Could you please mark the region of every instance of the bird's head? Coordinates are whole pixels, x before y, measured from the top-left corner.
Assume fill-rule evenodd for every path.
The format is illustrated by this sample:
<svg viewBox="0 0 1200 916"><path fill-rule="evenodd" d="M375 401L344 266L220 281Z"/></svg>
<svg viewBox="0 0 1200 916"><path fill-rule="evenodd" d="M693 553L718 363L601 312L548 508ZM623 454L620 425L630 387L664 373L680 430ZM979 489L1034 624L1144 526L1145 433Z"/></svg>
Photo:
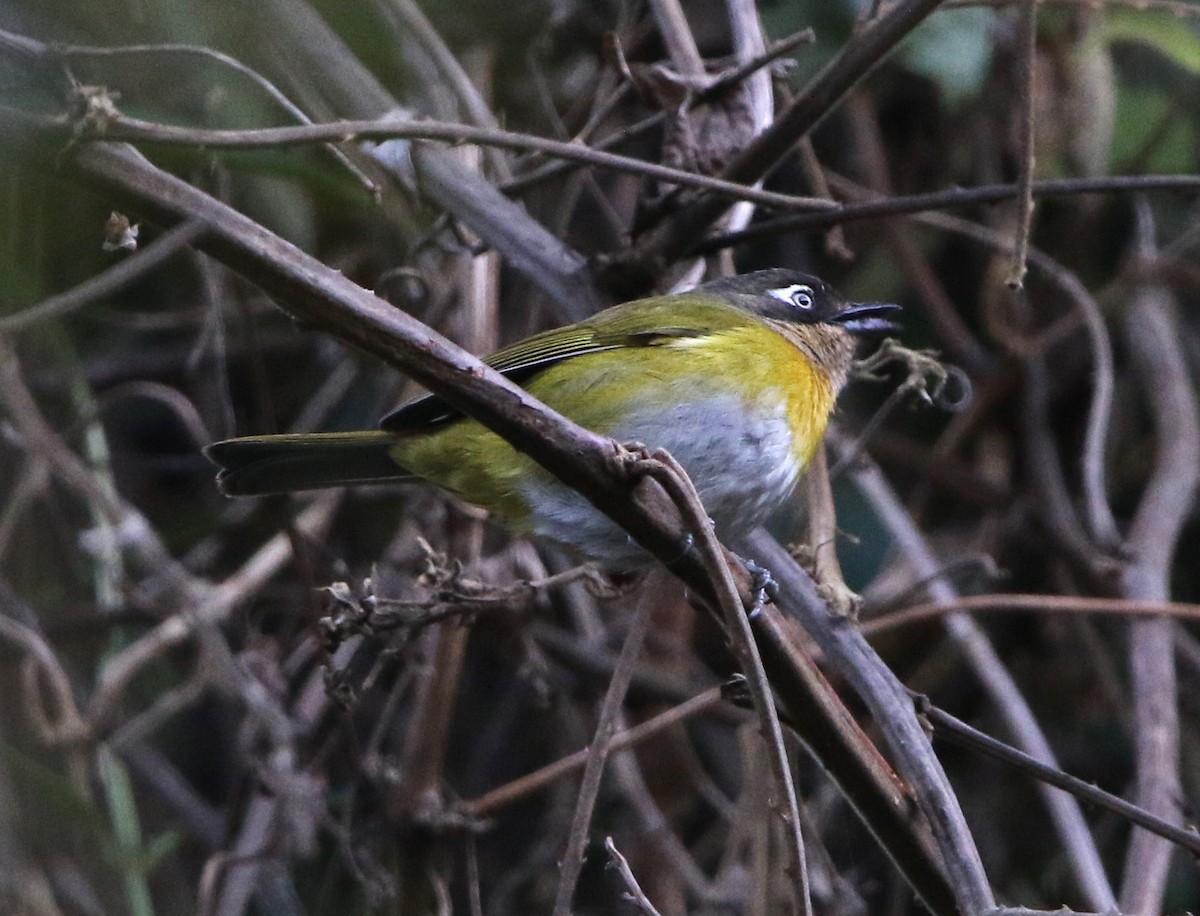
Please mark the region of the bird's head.
<svg viewBox="0 0 1200 916"><path fill-rule="evenodd" d="M760 317L788 323L814 325L827 324L839 327L853 334L895 330L896 326L887 318L901 308L897 305L888 303L847 301L834 289L818 277L790 269L766 269L714 281L697 288L698 293L710 295Z"/></svg>

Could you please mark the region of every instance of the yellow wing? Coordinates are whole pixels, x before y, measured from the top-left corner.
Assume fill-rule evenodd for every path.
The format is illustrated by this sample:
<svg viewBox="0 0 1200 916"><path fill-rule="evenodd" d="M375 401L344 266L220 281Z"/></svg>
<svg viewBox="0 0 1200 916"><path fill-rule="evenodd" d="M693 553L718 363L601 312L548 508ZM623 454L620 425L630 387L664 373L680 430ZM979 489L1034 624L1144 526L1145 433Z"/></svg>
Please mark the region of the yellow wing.
<svg viewBox="0 0 1200 916"><path fill-rule="evenodd" d="M576 324L546 331L500 349L484 359L487 364L518 384L523 385L550 366L589 353L624 348L652 347L673 339L702 336L712 332L745 325L754 321L750 315L735 308L704 298L695 298L685 295L635 301L615 306ZM424 431L463 415L436 395L424 395L402 406L383 418L379 427L389 432L400 434Z"/></svg>

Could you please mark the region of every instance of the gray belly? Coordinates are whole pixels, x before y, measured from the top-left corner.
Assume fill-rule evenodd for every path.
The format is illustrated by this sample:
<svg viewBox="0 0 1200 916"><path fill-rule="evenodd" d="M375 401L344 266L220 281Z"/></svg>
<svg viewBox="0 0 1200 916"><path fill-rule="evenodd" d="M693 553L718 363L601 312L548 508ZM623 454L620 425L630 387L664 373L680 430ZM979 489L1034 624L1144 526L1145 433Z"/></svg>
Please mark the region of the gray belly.
<svg viewBox="0 0 1200 916"><path fill-rule="evenodd" d="M651 449L666 448L688 472L720 537L734 537L748 532L761 523L792 491L802 469L796 459L782 401L750 411L737 396L718 396L699 403L678 404L666 412L657 408L651 417L635 411L609 434L621 443L639 442ZM533 510L533 534L561 544L586 557L619 567L642 565L648 557L626 534L577 494L555 480L541 479L527 487L523 494Z"/></svg>

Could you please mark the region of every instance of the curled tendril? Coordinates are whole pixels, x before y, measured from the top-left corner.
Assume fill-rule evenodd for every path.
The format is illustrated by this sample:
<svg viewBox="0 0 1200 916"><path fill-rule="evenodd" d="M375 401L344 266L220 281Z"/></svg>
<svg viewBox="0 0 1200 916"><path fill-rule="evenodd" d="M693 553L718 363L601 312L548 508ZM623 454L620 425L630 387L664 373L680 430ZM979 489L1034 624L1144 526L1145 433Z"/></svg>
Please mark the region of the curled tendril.
<svg viewBox="0 0 1200 916"><path fill-rule="evenodd" d="M871 356L857 362L854 369L854 377L882 382L886 377L882 370L895 362L904 366L907 374L896 390L902 395L915 394L920 401L955 413L966 408L972 400L972 387L969 377L958 367L942 363L936 351L910 349L893 338L886 338Z"/></svg>

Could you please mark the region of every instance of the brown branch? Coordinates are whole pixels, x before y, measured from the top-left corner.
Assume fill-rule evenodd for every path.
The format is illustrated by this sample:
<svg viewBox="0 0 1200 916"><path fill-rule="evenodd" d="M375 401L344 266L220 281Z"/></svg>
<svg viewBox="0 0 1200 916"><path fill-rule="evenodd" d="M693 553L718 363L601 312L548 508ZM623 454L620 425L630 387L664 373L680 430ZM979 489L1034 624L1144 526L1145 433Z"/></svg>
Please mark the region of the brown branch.
<svg viewBox="0 0 1200 916"><path fill-rule="evenodd" d="M150 662L162 656L165 651L193 637L200 628L220 623L238 606L253 595L282 568L292 555L292 541L288 532L282 532L274 536L248 559L238 571L219 585L203 587L191 598L194 602L108 658L101 670L96 688L87 705L87 722L94 731L108 722L131 680ZM340 499L340 493L323 495L303 512L294 524L294 530L306 537L317 537L329 522Z"/></svg>
<svg viewBox="0 0 1200 916"><path fill-rule="evenodd" d="M687 109L717 98L749 76L803 45L815 42L815 35L811 29L805 29L774 43L761 55L716 76L687 100ZM570 161L554 161L526 172L501 186L506 193L516 194L532 186L576 168L580 165ZM598 151L606 151L643 135L663 123L666 115L662 112L658 112L593 143L591 148ZM607 111L608 105L601 107L589 120L589 125L579 132L576 139L582 139L590 135L591 129Z"/></svg>
<svg viewBox="0 0 1200 916"><path fill-rule="evenodd" d="M950 615L945 618L946 629L995 704L1016 741L1025 751L1050 766L1056 766L1054 754L1034 715L986 636L971 619L963 615ZM944 579L932 578L938 570L938 562L891 487L874 466L861 462L851 472L864 497L869 500L911 568L918 576L930 578L929 591L934 600L947 604L957 599L954 590ZM1074 801L1061 793L1045 790L1042 795L1054 822L1070 852L1069 857L1076 880L1089 901L1101 909L1113 906L1115 902L1098 851L1080 811Z"/></svg>
<svg viewBox="0 0 1200 916"><path fill-rule="evenodd" d="M280 149L329 141L374 140L424 140L510 149L557 157L600 168L629 173L707 191L722 196L777 208L829 209L836 205L824 199L764 191L737 183L590 148L579 143L559 141L526 134L450 122L392 117L379 120L347 120L308 125L238 129L186 127L147 121L118 114L107 119L102 128L88 128L76 139L118 141L223 150ZM69 118L30 119L30 129L56 133L66 142ZM20 118L20 111L8 109L3 113Z"/></svg>
<svg viewBox="0 0 1200 916"><path fill-rule="evenodd" d="M1135 512L1128 541L1134 556L1125 571L1120 590L1129 598L1166 601L1170 595L1170 573L1176 545L1200 487L1200 408L1182 345L1182 330L1171 294L1161 286L1145 285L1135 291L1126 319L1125 338L1154 421L1156 455L1153 471ZM1130 659L1136 742L1136 799L1141 806L1174 823L1181 822L1179 755L1180 729L1171 619L1139 620L1130 625ZM1151 912L1161 908L1171 851L1165 842L1135 830L1126 855L1121 905L1131 912ZM1139 211L1140 260L1152 259L1153 231L1145 205Z"/></svg>
<svg viewBox="0 0 1200 916"><path fill-rule="evenodd" d="M179 594L187 594L197 581L170 554L145 516L96 479L92 472L45 419L21 374L21 365L15 350L6 338L0 336L0 403L16 431L24 440L24 447L29 454L36 455L46 464L53 476L87 503L119 533L122 548L128 549L143 567L169 578Z"/></svg>
<svg viewBox="0 0 1200 916"><path fill-rule="evenodd" d="M393 28L393 34L387 37L401 47L411 43L418 44L421 49L433 62L436 72L428 82L448 86L467 120L482 128L499 129L499 122L469 76L425 14L414 0L373 0L371 5L383 21ZM487 164L497 179L502 182L511 179L511 170L506 159L495 149L486 149Z"/></svg>
<svg viewBox="0 0 1200 916"><path fill-rule="evenodd" d="M659 30L674 66L680 75L686 79L703 78L705 74L705 67L687 19L678 0L651 0L650 6Z"/></svg>
<svg viewBox="0 0 1200 916"><path fill-rule="evenodd" d="M610 865L616 869L626 889L626 898L630 900L642 916L660 916L659 911L655 908L638 883L625 857L619 852L611 836L605 840L605 848L610 858Z"/></svg>
<svg viewBox="0 0 1200 916"><path fill-rule="evenodd" d="M1025 461L1026 471L1032 483L1035 511L1042 524L1065 556L1086 573L1086 578L1094 585L1099 585L1106 579L1111 579L1117 570L1109 557L1097 554L1070 494L1062 461L1054 438L1049 411L1049 366L1045 354L1035 353L1025 363L1025 385L1021 419L1026 450Z"/></svg>
<svg viewBox="0 0 1200 916"><path fill-rule="evenodd" d="M250 80L290 116L302 124L312 124L311 120L299 106L262 74L230 55L209 47L178 44L148 44L105 46L62 44L43 46L38 42L13 33L0 30L0 45L51 61L92 60L105 60L129 57L195 57L214 62ZM379 188L344 152L331 143L326 147L336 160L374 197L379 197Z"/></svg>
<svg viewBox="0 0 1200 916"><path fill-rule="evenodd" d="M998 593L954 597L949 603L931 602L884 613L861 622L860 630L867 635L942 617L948 614L991 612L1094 614L1125 617L1173 617L1184 619L1200 620L1200 605L1181 602L1062 595L1012 594Z"/></svg>
<svg viewBox="0 0 1200 916"><path fill-rule="evenodd" d="M1088 333L1095 369L1081 464L1085 512L1091 535L1103 550L1113 552L1120 550L1121 538L1107 498L1106 445L1112 410L1115 382L1111 342L1100 307L1078 276L1038 249L1029 248L1026 259L1057 286L1075 306ZM1010 242L999 233L970 221L938 213L925 213L913 217L919 222L967 237L1000 251L1011 252ZM844 180L839 180L839 186L849 186Z"/></svg>
<svg viewBox="0 0 1200 916"><path fill-rule="evenodd" d="M907 225L899 221L884 220L880 227L897 269L902 273L920 305L953 358L975 374L983 375L995 370L996 359L977 338L937 277L923 249ZM879 121L877 104L867 93L854 94L847 103L850 126L854 133L854 149L864 175L864 182L879 199L893 199L891 175L892 170L887 147ZM822 171L823 192L831 196L829 182ZM851 208L858 205L861 195L852 195L847 205Z"/></svg>
<svg viewBox="0 0 1200 916"><path fill-rule="evenodd" d="M767 176L790 152L796 142L806 135L915 28L938 7L943 0L905 0L854 37L798 94L770 128L764 132L723 171L721 178L741 184L751 184ZM690 202L673 213L662 223L644 235L634 248L614 261L610 268L614 285L624 292L633 292L650 279L646 274L649 264L675 260L694 248L708 228L718 220L728 207L727 202L708 199Z"/></svg>
<svg viewBox="0 0 1200 916"><path fill-rule="evenodd" d="M86 724L75 700L70 680L57 654L36 629L21 622L17 617L33 615L22 607L6 583L0 580L0 641L6 641L22 652L31 664L28 670L34 675L22 678L25 688L21 705L34 724L39 739L49 746L62 745L71 747L87 735ZM72 783L82 798L89 798L90 788L87 762L76 746L70 753L70 767ZM43 684L49 687L56 709L53 714L46 709L42 698Z"/></svg>
<svg viewBox="0 0 1200 916"><path fill-rule="evenodd" d="M563 316L575 321L598 310L607 304L596 286L585 258L542 227L521 207L506 198L475 170L462 164L455 152L428 145L399 144L400 150L384 142L372 155L399 187L416 192L454 216L505 258L507 264L548 295ZM307 0L261 0L247 10L259 32L272 38L264 49L283 79L287 79L306 106L326 118L379 119L395 116L403 107Z"/></svg>
<svg viewBox="0 0 1200 916"><path fill-rule="evenodd" d="M1037 7L1036 0L1023 0L1019 21L1019 63L1022 79L1017 82L1017 103L1021 112L1020 137L1022 152L1017 184L1020 190L1016 235L1012 248L1006 285L1014 289L1021 288L1027 268L1026 260L1028 252L1034 207L1034 198L1032 189L1035 166L1035 141L1036 135L1035 112L1036 15Z"/></svg>
<svg viewBox="0 0 1200 916"><path fill-rule="evenodd" d="M445 556L435 555L429 559L434 566L432 586L428 595L420 598L397 599L372 593L363 602L354 597L345 583L335 583L326 589L343 610L322 619L322 626L326 638L337 644L354 635L364 635L400 629L415 630L455 617L465 618L488 614L528 614L536 607L540 596L582 581L595 588L604 587L608 584L594 567L587 565L572 567L561 573L534 580L526 580L500 585L462 576L459 569L442 567Z"/></svg>
<svg viewBox="0 0 1200 916"><path fill-rule="evenodd" d="M708 254L721 249L754 242L791 232L822 231L830 226L891 216L905 216L924 212L1001 202L1021 196L1021 186L1014 183L977 186L973 188L953 188L911 195L875 196L865 201L839 204L831 201L817 212L794 214L761 220L753 226L735 233L707 236L689 249L688 254ZM1133 193L1141 191L1165 191L1194 192L1200 189L1200 176L1193 174L1173 175L1133 175L1039 180L1032 183L1032 192L1035 198L1106 193Z"/></svg>
<svg viewBox="0 0 1200 916"><path fill-rule="evenodd" d="M794 144L812 131L857 84L879 66L900 41L934 12L943 0L904 0L852 38L842 49L796 96L772 126L726 169L725 178L748 183L765 177L789 154Z"/></svg>
<svg viewBox="0 0 1200 916"><path fill-rule="evenodd" d="M844 580L837 553L838 526L828 464L825 448L818 449L805 473L803 484L809 514L808 541L804 546L806 564L816 585L818 593L826 602L833 614L856 620L862 604L862 597L851 590Z"/></svg>
<svg viewBox="0 0 1200 916"><path fill-rule="evenodd" d="M756 595L750 605L741 597L731 569L732 564L717 539L713 525L684 469L668 452L658 450L649 458L636 463L635 467L659 480L672 496L684 515L690 536L695 539L696 548L711 576L716 599L733 652L746 679L767 751L768 764L778 798L771 803L772 810L782 818L785 840L789 855L788 871L793 882L793 900L805 916L812 916L812 902L795 786L792 780L776 703L750 620L760 615L766 595Z"/></svg>
<svg viewBox="0 0 1200 916"><path fill-rule="evenodd" d="M1132 804L1085 781L1072 776L1055 767L1046 765L1032 756L999 741L926 702L919 702L922 712L935 727L935 735L992 757L1044 783L1066 791L1081 801L1112 813L1188 851L1195 857L1200 858L1200 833L1154 815L1142 807Z"/></svg>
<svg viewBox="0 0 1200 916"><path fill-rule="evenodd" d="M583 868L591 820L599 790L605 764L611 752L616 724L652 619L652 611L662 588L669 581L661 571L656 570L652 575L656 581L646 585L630 619L627 633L598 713L594 737L587 751L583 777L571 823L566 849L560 861L560 878L553 911L554 916L570 916L578 880Z"/></svg>
<svg viewBox="0 0 1200 916"><path fill-rule="evenodd" d="M466 817L474 819L486 817L507 806L547 787L563 777L584 767L588 759L588 751L584 749L492 790L477 798L461 802L456 806ZM694 716L711 709L722 701L721 688L714 687L654 717L613 735L609 744L610 755L636 745Z"/></svg>
<svg viewBox="0 0 1200 916"><path fill-rule="evenodd" d="M812 687L804 695L775 679L775 671L787 667L821 683L823 676L809 657L797 649L792 620L765 612L754 620L755 632L781 702L807 743L820 749L820 759L910 881L917 875L924 879L916 891L934 913L980 912L992 905L991 892L977 851L955 795L914 712L908 693L862 636L842 618L835 618L816 594L811 581L777 542L760 529L737 548L768 568L779 589L777 600L822 649L827 664L848 682L865 703L891 751L899 778L876 752L857 723L834 696ZM814 733L810 722L831 719L839 724L833 732ZM940 862L931 847L935 841L942 855Z"/></svg>

